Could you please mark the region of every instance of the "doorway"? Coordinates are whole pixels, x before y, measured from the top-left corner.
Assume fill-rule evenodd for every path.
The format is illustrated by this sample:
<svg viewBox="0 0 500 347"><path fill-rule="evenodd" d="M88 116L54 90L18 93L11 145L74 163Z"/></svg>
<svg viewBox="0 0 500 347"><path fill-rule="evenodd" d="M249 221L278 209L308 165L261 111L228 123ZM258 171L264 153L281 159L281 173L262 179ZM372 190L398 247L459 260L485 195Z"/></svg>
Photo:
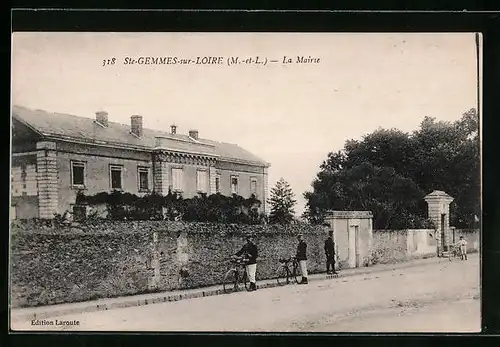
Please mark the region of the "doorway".
<svg viewBox="0 0 500 347"><path fill-rule="evenodd" d="M351 225L349 229L348 236L348 260L349 266L350 268L354 268L359 266L359 226L357 226Z"/></svg>
<svg viewBox="0 0 500 347"><path fill-rule="evenodd" d="M446 243L445 226L445 220L446 214L441 214L441 244L443 251L448 251L448 248Z"/></svg>

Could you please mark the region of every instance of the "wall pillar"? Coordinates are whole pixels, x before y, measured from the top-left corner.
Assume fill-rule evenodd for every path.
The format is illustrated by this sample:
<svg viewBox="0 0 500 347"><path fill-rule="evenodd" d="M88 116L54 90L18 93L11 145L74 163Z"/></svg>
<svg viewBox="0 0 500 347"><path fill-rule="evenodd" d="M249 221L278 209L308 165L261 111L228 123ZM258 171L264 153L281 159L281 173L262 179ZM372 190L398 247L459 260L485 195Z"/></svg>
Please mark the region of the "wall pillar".
<svg viewBox="0 0 500 347"><path fill-rule="evenodd" d="M436 230L435 236L437 241L437 249L436 249L438 256L442 254L442 252L448 250L448 245L452 242L451 231L449 224L449 220L450 204L454 199L443 191L434 190L433 192L429 194L424 198L428 205L428 218L434 222Z"/></svg>
<svg viewBox="0 0 500 347"><path fill-rule="evenodd" d="M59 193L57 162L56 144L54 142L42 141L37 143L37 175L38 189L39 211L39 217L45 219L52 219L58 211Z"/></svg>
<svg viewBox="0 0 500 347"><path fill-rule="evenodd" d="M262 208L266 216L267 215L270 213L268 206L268 193L269 195L268 188L268 169L267 167L263 169L263 182L264 192L262 202Z"/></svg>
<svg viewBox="0 0 500 347"><path fill-rule="evenodd" d="M151 268L153 271L152 276L148 277L148 289L152 290L153 289L157 289L161 281L160 266L160 259L158 245L158 232L153 232L153 240L151 252L152 253L151 258Z"/></svg>
<svg viewBox="0 0 500 347"><path fill-rule="evenodd" d="M209 195L214 194L216 194L216 179L217 175L216 171L215 162L210 162L209 171Z"/></svg>
<svg viewBox="0 0 500 347"><path fill-rule="evenodd" d="M153 161L153 174L154 190L157 194L162 195L167 195L169 190L169 183L168 166L166 161L162 157L159 153L155 153Z"/></svg>

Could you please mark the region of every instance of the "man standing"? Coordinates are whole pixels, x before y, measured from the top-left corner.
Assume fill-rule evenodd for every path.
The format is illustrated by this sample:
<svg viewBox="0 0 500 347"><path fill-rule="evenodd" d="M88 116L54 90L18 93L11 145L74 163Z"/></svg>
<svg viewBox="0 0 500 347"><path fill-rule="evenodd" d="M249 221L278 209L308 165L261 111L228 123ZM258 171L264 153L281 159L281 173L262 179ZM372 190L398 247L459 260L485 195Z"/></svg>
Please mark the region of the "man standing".
<svg viewBox="0 0 500 347"><path fill-rule="evenodd" d="M328 224L323 225L328 228L328 232L329 236L325 241L324 245L324 249L326 257L326 260L327 274L338 274L335 270L335 244L333 238L333 230L330 229ZM331 266L331 271L330 269Z"/></svg>
<svg viewBox="0 0 500 347"><path fill-rule="evenodd" d="M308 284L307 261L307 245L304 240L302 234L298 234L298 239L299 243L297 247L296 257L299 262L302 274L302 280L299 284Z"/></svg>
<svg viewBox="0 0 500 347"><path fill-rule="evenodd" d="M246 270L250 285L249 291L253 291L257 290L256 283L256 261L258 254L257 246L254 243L251 235L246 236L246 243L236 254L236 256L244 256L246 259L247 257Z"/></svg>
<svg viewBox="0 0 500 347"><path fill-rule="evenodd" d="M458 243L460 250L461 260L467 260L467 241L462 237L464 236L460 236L460 239Z"/></svg>

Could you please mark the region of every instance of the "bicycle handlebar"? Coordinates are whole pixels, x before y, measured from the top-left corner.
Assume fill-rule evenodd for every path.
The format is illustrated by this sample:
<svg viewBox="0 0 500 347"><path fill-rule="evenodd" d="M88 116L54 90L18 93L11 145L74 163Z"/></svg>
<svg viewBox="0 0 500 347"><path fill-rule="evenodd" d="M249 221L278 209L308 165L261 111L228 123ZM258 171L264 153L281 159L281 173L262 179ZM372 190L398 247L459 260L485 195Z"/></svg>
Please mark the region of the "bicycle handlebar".
<svg viewBox="0 0 500 347"><path fill-rule="evenodd" d="M293 261L297 259L296 258L295 256L290 256L292 257L285 258L281 258L278 260L282 263L288 263Z"/></svg>
<svg viewBox="0 0 500 347"><path fill-rule="evenodd" d="M228 259L231 263L238 264L244 264L248 262L249 260L250 259L243 257L245 256L232 256Z"/></svg>

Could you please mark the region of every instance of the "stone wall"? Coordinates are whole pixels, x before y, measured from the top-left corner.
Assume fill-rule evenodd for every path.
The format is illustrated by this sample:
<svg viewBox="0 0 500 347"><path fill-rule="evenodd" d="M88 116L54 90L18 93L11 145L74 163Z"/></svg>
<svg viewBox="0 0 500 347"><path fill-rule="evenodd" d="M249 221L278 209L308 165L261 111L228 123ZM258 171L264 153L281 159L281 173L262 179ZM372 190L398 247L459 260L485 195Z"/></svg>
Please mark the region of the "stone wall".
<svg viewBox="0 0 500 347"><path fill-rule="evenodd" d="M392 263L406 261L416 258L421 258L437 256L437 244L439 240L434 229L411 229L407 230L373 230L372 264L381 263ZM461 235L468 241L468 252L472 253L479 251L480 241L480 235L479 230L475 229L469 230L454 230L456 243ZM454 242L451 238L449 242ZM453 228L451 233L453 236Z"/></svg>
<svg viewBox="0 0 500 347"><path fill-rule="evenodd" d="M26 221L14 221L11 226L11 302L13 307L22 307L82 301L92 299L136 294L154 291L164 291L220 284L224 274L230 266L229 257L240 249L247 233L252 233L259 250L257 280L273 278L281 256L294 255L297 243L296 234L303 233L308 246L309 270L313 273L325 271L323 243L326 236L320 227L299 224L287 226L273 225L237 225L152 221L128 222L102 221L96 224L75 225L55 228L47 221Z"/></svg>
<svg viewBox="0 0 500 347"><path fill-rule="evenodd" d="M373 230L372 257L372 264L385 263L390 263L407 260L407 252L408 234L406 230Z"/></svg>

